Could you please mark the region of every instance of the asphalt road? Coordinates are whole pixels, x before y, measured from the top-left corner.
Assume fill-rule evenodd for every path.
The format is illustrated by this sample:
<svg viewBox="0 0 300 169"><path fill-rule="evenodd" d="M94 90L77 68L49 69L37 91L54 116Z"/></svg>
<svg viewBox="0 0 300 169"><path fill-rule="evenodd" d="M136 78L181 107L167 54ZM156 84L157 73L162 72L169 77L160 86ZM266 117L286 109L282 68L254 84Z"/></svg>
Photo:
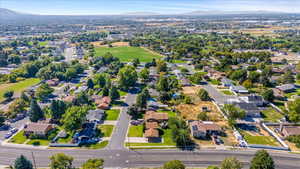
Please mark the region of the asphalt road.
<svg viewBox="0 0 300 169"><path fill-rule="evenodd" d="M105 161L105 167L109 168L146 167L156 167L160 166L167 161L173 160L175 159L183 161L187 166L194 167L205 167L209 165L219 165L224 158L234 156L238 158L247 168L255 152L247 150L241 151L209 150L204 150L193 152L174 150L142 150L138 151L120 150L107 150L109 149L99 150L62 150L53 149L45 150L39 150L21 149L4 147L0 147L0 165L7 165L12 164L15 159L21 154L25 155L29 159L33 161L32 152L38 168L39 167L47 167L49 163L49 157L54 154L63 152L74 157L74 165L78 167L89 158L103 158ZM300 155L284 153L271 153L276 165L276 169L297 169L300 165Z"/></svg>
<svg viewBox="0 0 300 169"><path fill-rule="evenodd" d="M238 97L233 95L234 96L225 95L219 91L214 87L211 85L207 83L202 85L201 85L209 94L218 104L223 104L230 99L236 99L234 100L238 99Z"/></svg>
<svg viewBox="0 0 300 169"><path fill-rule="evenodd" d="M130 120L130 116L127 113L128 107L123 107L120 113L119 119L118 120L117 125L116 125L109 143L108 146L104 149L112 150L110 149L116 150L120 150L125 149L124 146L125 141L128 128ZM136 94L133 94L129 93L126 97L125 99L125 103L129 106L135 103L136 99Z"/></svg>

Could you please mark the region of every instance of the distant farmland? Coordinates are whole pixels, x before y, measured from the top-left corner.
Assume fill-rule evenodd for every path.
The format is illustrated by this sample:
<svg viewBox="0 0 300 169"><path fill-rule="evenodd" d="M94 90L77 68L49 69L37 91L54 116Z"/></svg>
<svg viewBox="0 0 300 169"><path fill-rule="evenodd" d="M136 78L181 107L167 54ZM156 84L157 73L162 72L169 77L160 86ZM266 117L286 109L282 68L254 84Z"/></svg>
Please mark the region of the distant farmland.
<svg viewBox="0 0 300 169"><path fill-rule="evenodd" d="M105 47L101 47L95 48L96 54L96 56L102 56L106 53L108 52L112 53L113 56L117 57L123 62L129 62L136 58L137 58L142 62L148 62L152 61L153 58L161 58L162 56L151 51L143 48L137 47L128 47L125 46L121 47L111 47L113 48Z"/></svg>

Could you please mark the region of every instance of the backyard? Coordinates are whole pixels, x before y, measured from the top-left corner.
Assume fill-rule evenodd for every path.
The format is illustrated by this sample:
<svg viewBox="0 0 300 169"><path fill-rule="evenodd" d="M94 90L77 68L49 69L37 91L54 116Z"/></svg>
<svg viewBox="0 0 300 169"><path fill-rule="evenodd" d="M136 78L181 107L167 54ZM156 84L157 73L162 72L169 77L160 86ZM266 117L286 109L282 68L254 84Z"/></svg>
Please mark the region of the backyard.
<svg viewBox="0 0 300 169"><path fill-rule="evenodd" d="M102 56L108 52L110 52L113 56L117 57L123 62L129 62L136 58L137 58L142 62L148 62L152 61L153 58L158 58L156 59L163 57L158 54L154 53L142 48L138 47L132 47L122 46L120 47L111 47L113 48L105 47L101 47L95 48L96 54L96 56Z"/></svg>

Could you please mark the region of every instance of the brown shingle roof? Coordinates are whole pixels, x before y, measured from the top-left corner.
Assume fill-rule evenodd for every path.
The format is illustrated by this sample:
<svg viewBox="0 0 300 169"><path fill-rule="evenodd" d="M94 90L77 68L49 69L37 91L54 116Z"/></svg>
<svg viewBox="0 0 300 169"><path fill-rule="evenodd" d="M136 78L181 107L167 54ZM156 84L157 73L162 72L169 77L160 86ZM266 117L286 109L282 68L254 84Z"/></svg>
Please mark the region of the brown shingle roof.
<svg viewBox="0 0 300 169"><path fill-rule="evenodd" d="M284 129L288 134L288 135L292 136L290 135L300 135L300 127L298 126L291 126L287 127L284 127L283 131Z"/></svg>
<svg viewBox="0 0 300 169"><path fill-rule="evenodd" d="M189 124L192 126L197 126L197 130L202 131L220 131L222 130L220 126L214 123L210 122L204 123L206 122L198 121L194 121Z"/></svg>
<svg viewBox="0 0 300 169"><path fill-rule="evenodd" d="M156 129L151 128L147 130L146 129L144 136L147 138L155 137L159 137L159 131Z"/></svg>
<svg viewBox="0 0 300 169"><path fill-rule="evenodd" d="M25 129L24 127L24 131L27 132L45 132L52 128L52 125L51 124L43 123L29 123Z"/></svg>
<svg viewBox="0 0 300 169"><path fill-rule="evenodd" d="M146 129L154 128L155 129L159 127L157 122L146 122Z"/></svg>
<svg viewBox="0 0 300 169"><path fill-rule="evenodd" d="M159 113L152 111L148 111L147 113L146 111L145 118L146 121L150 119L161 120L168 120L168 114L166 113Z"/></svg>

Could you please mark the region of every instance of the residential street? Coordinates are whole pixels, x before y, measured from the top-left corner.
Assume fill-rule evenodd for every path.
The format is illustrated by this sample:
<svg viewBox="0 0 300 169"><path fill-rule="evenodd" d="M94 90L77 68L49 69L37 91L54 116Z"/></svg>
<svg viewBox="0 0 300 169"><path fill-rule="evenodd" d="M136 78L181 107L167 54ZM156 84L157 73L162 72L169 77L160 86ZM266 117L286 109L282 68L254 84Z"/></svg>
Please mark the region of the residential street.
<svg viewBox="0 0 300 169"><path fill-rule="evenodd" d="M125 149L124 146L124 144L130 120L130 116L127 113L127 111L128 107L123 107L120 113L119 119L116 126L111 138L109 144L105 149L116 150L120 150ZM137 94L131 94L129 93L125 99L125 103L129 106L135 103Z"/></svg>

